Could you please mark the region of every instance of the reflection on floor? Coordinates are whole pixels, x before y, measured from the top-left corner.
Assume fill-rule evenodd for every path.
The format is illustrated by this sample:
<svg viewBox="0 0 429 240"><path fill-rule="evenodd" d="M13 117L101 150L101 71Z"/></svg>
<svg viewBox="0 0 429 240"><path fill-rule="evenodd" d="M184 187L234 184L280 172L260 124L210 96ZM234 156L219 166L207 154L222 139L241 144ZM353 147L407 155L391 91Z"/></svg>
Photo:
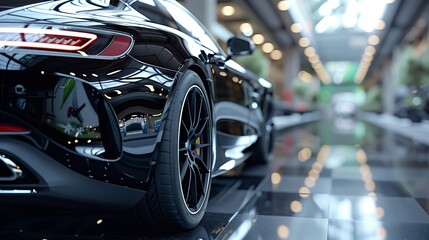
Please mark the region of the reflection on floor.
<svg viewBox="0 0 429 240"><path fill-rule="evenodd" d="M51 213L30 211L17 216L5 216L0 218L0 239L12 239L16 237L23 239L208 239L268 239L330 240L415 239L429 239L429 147L404 138L372 125L350 119L341 118L329 121L321 121L294 128L280 133L277 138L273 161L267 166L246 166L235 174L214 179L209 205L205 216L200 226L186 233L172 234L143 232L127 217Z"/></svg>
<svg viewBox="0 0 429 240"><path fill-rule="evenodd" d="M270 163L271 174L264 179L258 198L252 199L226 227L219 239L330 239L334 240L361 239L429 239L429 148L424 145L408 140L374 126L350 119L342 119L330 121L322 121L286 132L277 139L274 162Z"/></svg>

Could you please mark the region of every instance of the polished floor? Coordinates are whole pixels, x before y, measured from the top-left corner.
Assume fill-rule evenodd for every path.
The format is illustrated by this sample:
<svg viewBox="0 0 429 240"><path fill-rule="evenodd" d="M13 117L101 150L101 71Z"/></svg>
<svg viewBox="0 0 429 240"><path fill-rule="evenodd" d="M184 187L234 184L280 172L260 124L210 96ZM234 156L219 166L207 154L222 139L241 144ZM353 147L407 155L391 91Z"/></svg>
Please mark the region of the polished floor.
<svg viewBox="0 0 429 240"><path fill-rule="evenodd" d="M321 120L292 128L288 128L278 132L273 161L267 166L243 166L232 174L214 179L208 210L200 226L186 233L149 233L142 230L128 216L108 216L59 213L33 210L17 215L0 216L0 239L213 239L240 239L271 240L275 239L320 240L344 240L411 239L424 240L429 239L429 147L414 140L397 135L392 132L374 125L357 120L345 118Z"/></svg>
<svg viewBox="0 0 429 240"><path fill-rule="evenodd" d="M258 197L251 200L227 226L218 239L292 239L329 239L334 240L363 239L429 239L429 147L402 137L375 126L351 119L338 118L311 124L284 132L277 140L274 161L267 176L261 184L261 191L257 193ZM258 176L258 171L249 169L243 173Z"/></svg>

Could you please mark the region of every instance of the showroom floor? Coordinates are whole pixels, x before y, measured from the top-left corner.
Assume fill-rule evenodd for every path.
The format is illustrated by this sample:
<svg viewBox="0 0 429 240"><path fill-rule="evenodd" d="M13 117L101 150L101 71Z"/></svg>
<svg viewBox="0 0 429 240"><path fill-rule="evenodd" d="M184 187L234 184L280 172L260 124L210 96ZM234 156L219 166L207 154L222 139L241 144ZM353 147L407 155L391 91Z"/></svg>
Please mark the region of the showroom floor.
<svg viewBox="0 0 429 240"><path fill-rule="evenodd" d="M336 239L340 240L357 239L429 239L429 151L428 147L395 135L380 128L350 119L340 118L332 121L323 121L296 128L281 135L276 142L274 166L262 182L256 197L249 201L246 205L225 228L218 239L236 239L277 239ZM242 175L263 176L262 171L250 168Z"/></svg>
<svg viewBox="0 0 429 240"><path fill-rule="evenodd" d="M429 147L399 136L373 125L346 118L339 118L328 121L322 120L278 132L273 160L268 166L245 166L229 176L214 179L211 196L206 216L198 227L189 232L177 234L161 233L147 233L140 230L126 219L112 216L93 216L74 214L58 214L41 212L0 218L0 239L11 239L16 236L20 239L221 239L283 239L316 240L330 239L334 240L399 239L429 239Z"/></svg>

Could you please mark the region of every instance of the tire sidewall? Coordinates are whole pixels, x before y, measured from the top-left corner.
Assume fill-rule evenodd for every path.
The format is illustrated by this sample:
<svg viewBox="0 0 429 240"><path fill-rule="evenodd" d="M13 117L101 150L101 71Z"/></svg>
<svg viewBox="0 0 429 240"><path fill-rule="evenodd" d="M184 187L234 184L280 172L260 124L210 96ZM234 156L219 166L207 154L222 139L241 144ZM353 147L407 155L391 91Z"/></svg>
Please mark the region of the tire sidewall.
<svg viewBox="0 0 429 240"><path fill-rule="evenodd" d="M262 135L262 139L261 145L262 145L265 162L267 162L271 161L272 157L272 153L274 145L274 125L272 119L272 97L270 94L266 94L265 99L265 110L264 108L266 118Z"/></svg>
<svg viewBox="0 0 429 240"><path fill-rule="evenodd" d="M201 221L206 209L209 196L211 181L211 173L209 173L207 191L206 189L207 194L202 205L199 210L195 213L190 212L185 202L182 191L179 165L179 130L181 122L181 116L185 99L191 88L198 87L204 96L207 102L208 114L210 118L209 123L210 134L209 138L213 145L212 118L210 104L207 93L198 75L192 71L187 71L179 81L174 92L174 93L171 97L171 102L167 117L171 124L171 133L169 136L164 134L162 142L171 142L169 149L171 153L170 165L171 179L171 188L174 204L177 208L178 214L186 228L191 228L196 226ZM209 150L210 159L208 161L208 165L211 171L213 152L212 147ZM158 175L157 178L162 177L162 175ZM161 187L165 189L165 186L156 186Z"/></svg>
<svg viewBox="0 0 429 240"><path fill-rule="evenodd" d="M272 152L274 144L274 125L272 119L271 112L269 108L266 104L271 104L271 96L269 95L264 96L265 102L265 106L262 113L265 119L261 124L260 130L261 129L259 137L255 145L254 151L252 155L248 161L252 164L265 164L271 161L272 157Z"/></svg>

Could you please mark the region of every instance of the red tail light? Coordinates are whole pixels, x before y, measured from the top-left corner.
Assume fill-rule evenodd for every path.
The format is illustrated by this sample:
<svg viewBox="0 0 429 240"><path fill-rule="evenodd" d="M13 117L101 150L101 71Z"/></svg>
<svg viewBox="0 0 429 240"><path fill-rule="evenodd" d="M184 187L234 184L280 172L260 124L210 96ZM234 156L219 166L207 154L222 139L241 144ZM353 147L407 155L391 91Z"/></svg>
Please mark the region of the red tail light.
<svg viewBox="0 0 429 240"><path fill-rule="evenodd" d="M0 135L9 134L28 134L31 132L28 129L18 126L6 124L0 124Z"/></svg>
<svg viewBox="0 0 429 240"><path fill-rule="evenodd" d="M75 51L81 50L97 39L97 35L93 34L74 31L70 31L46 29L17 28L16 28L0 28L0 47L5 47L10 46L27 48L52 50Z"/></svg>
<svg viewBox="0 0 429 240"><path fill-rule="evenodd" d="M105 56L116 56L121 55L126 52L129 48L132 42L131 38L126 36L115 36L114 38L108 47L102 52L98 55Z"/></svg>

